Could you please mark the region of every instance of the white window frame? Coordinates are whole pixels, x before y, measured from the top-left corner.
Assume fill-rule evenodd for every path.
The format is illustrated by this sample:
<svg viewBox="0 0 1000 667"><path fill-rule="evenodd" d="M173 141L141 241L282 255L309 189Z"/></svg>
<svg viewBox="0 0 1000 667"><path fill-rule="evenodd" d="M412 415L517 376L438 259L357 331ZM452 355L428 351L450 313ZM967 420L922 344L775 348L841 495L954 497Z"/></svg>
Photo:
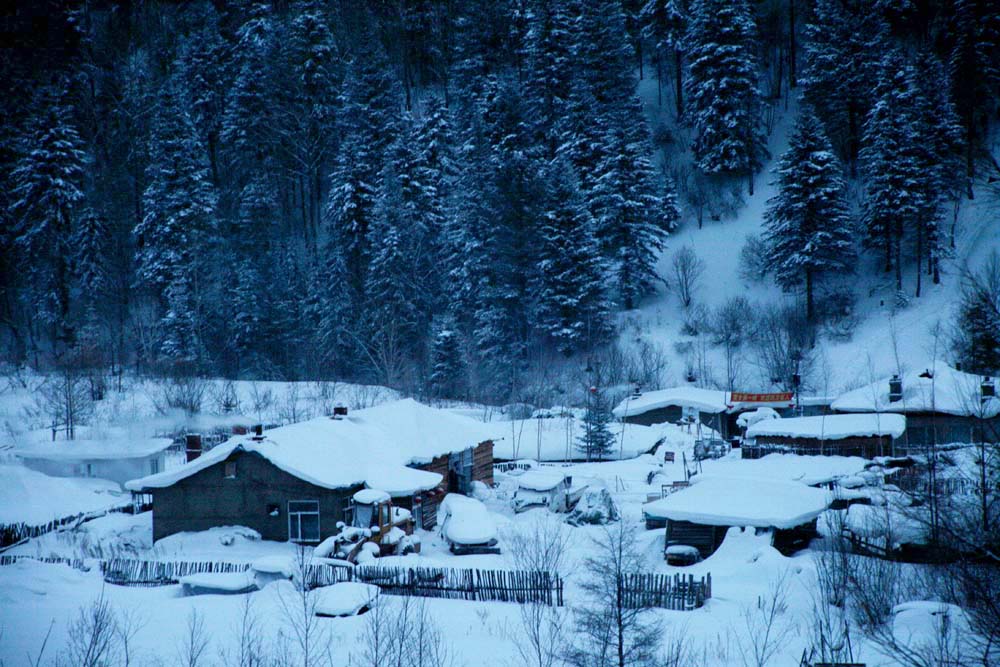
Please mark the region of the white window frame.
<svg viewBox="0 0 1000 667"><path fill-rule="evenodd" d="M320 516L319 501L312 499L303 499L299 500L289 500L286 504L288 520L288 529L289 541L299 543L316 543L320 542ZM316 516L316 534L315 539L306 539L302 537L302 525L301 518L304 516ZM293 512L292 507L296 503L310 503L315 506L315 510L298 510ZM296 530L293 533L293 524Z"/></svg>

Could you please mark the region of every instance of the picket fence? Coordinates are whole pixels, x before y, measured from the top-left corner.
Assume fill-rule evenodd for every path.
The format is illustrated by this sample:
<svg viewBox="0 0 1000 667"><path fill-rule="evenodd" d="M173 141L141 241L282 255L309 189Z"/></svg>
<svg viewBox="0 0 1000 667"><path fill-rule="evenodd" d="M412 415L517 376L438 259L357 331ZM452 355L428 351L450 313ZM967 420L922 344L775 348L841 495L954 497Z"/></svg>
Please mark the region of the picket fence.
<svg viewBox="0 0 1000 667"><path fill-rule="evenodd" d="M543 604L550 606L564 606L564 582L557 574L541 571L494 570L439 568L412 568L372 565L351 567L322 564L306 564L303 577L309 589L349 581L378 585L385 594L434 598ZM711 574L696 579L693 575L636 573L623 575L618 582L622 605L627 608L657 607L671 610L686 611L701 607L712 594ZM117 558L99 561L100 570L106 583L124 586L147 587L177 584L180 578L190 574L243 572L250 569L251 563L199 561L159 561ZM82 559L38 558L41 562L65 564L82 570L86 568ZM28 556L0 555L0 566L9 565Z"/></svg>
<svg viewBox="0 0 1000 667"><path fill-rule="evenodd" d="M14 523L0 525L0 551L25 541L60 529L71 524L75 526L87 521L104 516L109 513L116 512L131 512L131 502L126 505L90 512L76 514L60 518L41 524Z"/></svg>

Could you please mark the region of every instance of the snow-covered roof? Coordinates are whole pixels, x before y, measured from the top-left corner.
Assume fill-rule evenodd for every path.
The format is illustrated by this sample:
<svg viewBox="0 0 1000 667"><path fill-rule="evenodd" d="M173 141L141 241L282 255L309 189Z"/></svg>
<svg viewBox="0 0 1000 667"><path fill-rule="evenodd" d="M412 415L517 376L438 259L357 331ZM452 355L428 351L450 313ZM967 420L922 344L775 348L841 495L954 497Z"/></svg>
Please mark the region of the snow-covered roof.
<svg viewBox="0 0 1000 667"><path fill-rule="evenodd" d="M638 396L629 396L613 409L614 416L621 418L645 413L649 411L671 406L677 406L693 408L701 412L714 413L720 413L727 410L726 391L706 389L688 386L680 386L671 388L645 392Z"/></svg>
<svg viewBox="0 0 1000 667"><path fill-rule="evenodd" d="M399 496L431 489L440 483L442 475L407 467L429 463L435 457L463 450L493 438L497 427L405 399L354 412L341 419L323 417L266 431L262 439L255 439L252 435L235 437L181 467L126 483L126 489L137 490L167 487L227 458L234 451L240 450L259 454L282 470L312 484L327 488L342 488L362 484Z"/></svg>
<svg viewBox="0 0 1000 667"><path fill-rule="evenodd" d="M0 524L24 523L33 524L42 524L57 518L119 506L128 502L127 494L123 493L117 483L102 479L88 478L54 477L29 469L23 465L2 463L0 467Z"/></svg>
<svg viewBox="0 0 1000 667"><path fill-rule="evenodd" d="M747 437L772 436L811 438L822 440L834 440L852 437L882 436L901 437L906 430L906 420L903 415L879 413L862 413L856 414L832 415L764 420L751 425L747 431Z"/></svg>
<svg viewBox="0 0 1000 667"><path fill-rule="evenodd" d="M536 491L550 491L564 482L566 476L561 473L549 470L529 470L516 477L518 488Z"/></svg>
<svg viewBox="0 0 1000 667"><path fill-rule="evenodd" d="M788 529L807 523L828 508L830 500L829 492L799 483L773 480L705 476L700 478L694 477L692 486L642 506L643 512L650 517L708 525L769 527Z"/></svg>
<svg viewBox="0 0 1000 667"><path fill-rule="evenodd" d="M1000 399L994 397L984 402L980 399L980 390L983 377L959 371L943 363L925 365L902 375L902 400L889 402L889 378L884 378L863 387L842 394L831 404L834 410L842 412L935 412L963 416L990 418L1000 414Z"/></svg>
<svg viewBox="0 0 1000 667"><path fill-rule="evenodd" d="M13 450L14 454L25 459L41 459L55 461L75 461L116 460L134 458L142 458L156 454L170 447L173 441L169 438L159 438L141 437L139 438L120 438L42 441L28 442L18 446Z"/></svg>

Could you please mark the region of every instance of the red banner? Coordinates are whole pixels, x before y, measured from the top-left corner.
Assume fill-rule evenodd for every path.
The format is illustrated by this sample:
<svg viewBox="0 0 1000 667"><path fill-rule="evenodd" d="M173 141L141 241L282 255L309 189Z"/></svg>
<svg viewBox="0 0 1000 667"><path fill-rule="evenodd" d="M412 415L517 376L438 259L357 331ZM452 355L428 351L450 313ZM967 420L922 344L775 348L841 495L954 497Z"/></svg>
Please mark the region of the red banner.
<svg viewBox="0 0 1000 667"><path fill-rule="evenodd" d="M730 397L730 403L773 403L790 402L793 397L793 392L763 393L731 392Z"/></svg>

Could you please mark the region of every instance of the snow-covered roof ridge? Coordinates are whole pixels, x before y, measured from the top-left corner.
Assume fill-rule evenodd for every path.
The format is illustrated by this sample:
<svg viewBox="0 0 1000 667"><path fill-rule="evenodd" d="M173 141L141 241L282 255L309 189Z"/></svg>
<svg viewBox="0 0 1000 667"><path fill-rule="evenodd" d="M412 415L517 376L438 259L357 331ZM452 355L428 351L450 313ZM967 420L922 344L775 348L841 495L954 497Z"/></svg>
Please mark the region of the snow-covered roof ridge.
<svg viewBox="0 0 1000 667"><path fill-rule="evenodd" d="M722 476L701 476L694 478L692 486L642 506L643 512L649 516L677 521L687 521L703 525L771 527L781 529L790 529L811 521L829 507L831 497L828 491L807 486L799 482Z"/></svg>
<svg viewBox="0 0 1000 667"><path fill-rule="evenodd" d="M906 430L906 418L901 414L864 413L860 414L830 415L765 420L757 422L748 428L746 437L775 436L813 438L823 440L834 440L852 437L881 436L901 437Z"/></svg>
<svg viewBox="0 0 1000 667"><path fill-rule="evenodd" d="M438 486L442 475L406 467L427 463L436 457L460 451L492 439L495 426L424 405L409 398L357 411L341 419L322 417L269 430L259 439L251 435L235 437L179 468L128 482L126 488L136 490L167 487L223 460L236 450L259 454L282 470L314 485L326 488L343 488L363 484L397 495L406 495Z"/></svg>
<svg viewBox="0 0 1000 667"><path fill-rule="evenodd" d="M911 371L902 374L902 399L895 401L889 401L889 377L884 378L860 388L842 394L831 404L834 410L842 412L936 412L961 416L991 418L1000 414L1000 399L994 397L982 401L980 391L984 377L955 369L942 362L916 367Z"/></svg>
<svg viewBox="0 0 1000 667"><path fill-rule="evenodd" d="M675 405L694 408L702 412L715 413L721 413L727 410L727 395L725 391L686 386L668 388L644 392L638 396L629 396L613 409L614 416L621 418L644 413L652 410Z"/></svg>
<svg viewBox="0 0 1000 667"><path fill-rule="evenodd" d="M174 441L170 438L145 437L133 438L116 438L106 439L97 438L87 439L26 442L17 446L11 451L21 458L59 461L124 459L144 457L159 453L171 446Z"/></svg>

